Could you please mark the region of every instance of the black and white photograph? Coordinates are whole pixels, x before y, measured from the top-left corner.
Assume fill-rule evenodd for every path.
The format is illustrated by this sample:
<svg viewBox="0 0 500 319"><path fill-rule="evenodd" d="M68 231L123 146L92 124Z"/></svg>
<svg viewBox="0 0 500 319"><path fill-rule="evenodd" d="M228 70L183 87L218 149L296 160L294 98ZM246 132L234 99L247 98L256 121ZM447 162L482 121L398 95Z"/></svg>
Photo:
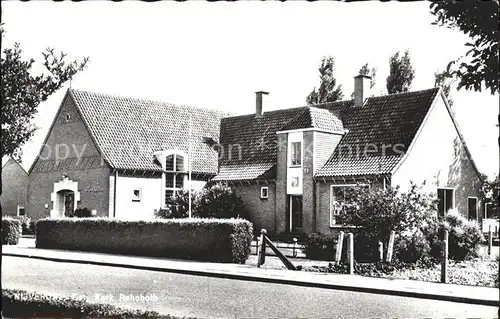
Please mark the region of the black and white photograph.
<svg viewBox="0 0 500 319"><path fill-rule="evenodd" d="M499 318L500 134L498 0L386 1L1 1L1 16L1 243L2 319L27 318L303 319L364 318Z"/></svg>

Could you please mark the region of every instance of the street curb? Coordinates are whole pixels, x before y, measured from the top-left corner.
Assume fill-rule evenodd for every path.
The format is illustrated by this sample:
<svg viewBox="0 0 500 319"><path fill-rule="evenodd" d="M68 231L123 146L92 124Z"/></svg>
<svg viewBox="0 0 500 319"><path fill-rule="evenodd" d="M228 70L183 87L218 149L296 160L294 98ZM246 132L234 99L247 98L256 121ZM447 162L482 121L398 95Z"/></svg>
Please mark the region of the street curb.
<svg viewBox="0 0 500 319"><path fill-rule="evenodd" d="M315 288L331 289L358 292L417 298L472 304L490 306L500 306L500 301L479 299L467 297L453 296L438 294L388 289L353 286L349 286L327 283L324 284L320 283L286 279L278 278L258 277L249 275L227 273L211 271L186 270L182 269L150 266L134 265L95 261L58 258L11 253L2 253L2 256L16 257L37 259L49 261L104 266L162 272L219 278L258 282L273 283Z"/></svg>

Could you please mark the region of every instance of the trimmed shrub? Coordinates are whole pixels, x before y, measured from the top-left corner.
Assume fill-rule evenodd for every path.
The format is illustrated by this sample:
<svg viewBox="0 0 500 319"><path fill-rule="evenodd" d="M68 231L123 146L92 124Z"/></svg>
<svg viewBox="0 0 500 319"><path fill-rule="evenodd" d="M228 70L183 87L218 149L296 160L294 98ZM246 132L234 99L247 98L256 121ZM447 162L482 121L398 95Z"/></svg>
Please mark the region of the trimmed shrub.
<svg viewBox="0 0 500 319"><path fill-rule="evenodd" d="M401 262L410 263L414 263L428 256L431 249L429 243L421 231L418 231L412 234L405 234L396 236L394 243L394 248L393 255L395 259Z"/></svg>
<svg viewBox="0 0 500 319"><path fill-rule="evenodd" d="M167 315L162 315L154 311L146 310L127 309L116 307L112 305L99 303L90 303L83 299L75 299L58 297L20 290L2 289L2 316L9 318L28 318L32 317L51 318L116 318L155 318L174 319L179 317Z"/></svg>
<svg viewBox="0 0 500 319"><path fill-rule="evenodd" d="M317 260L323 260L330 261L335 260L335 253L337 238L330 236L317 233L313 233L308 236L304 245L304 249L303 251L308 259Z"/></svg>
<svg viewBox="0 0 500 319"><path fill-rule="evenodd" d="M22 225L20 220L8 217L2 217L1 234L1 241L2 245L15 245L19 243L19 238L21 237L22 229Z"/></svg>
<svg viewBox="0 0 500 319"><path fill-rule="evenodd" d="M82 208L77 208L74 212L73 216L79 218L93 217L92 216L92 212L86 207Z"/></svg>
<svg viewBox="0 0 500 319"><path fill-rule="evenodd" d="M431 248L430 253L431 256L438 259L441 258L444 230L448 230L448 250L450 259L458 260L462 260L479 256L479 247L484 238L480 228L479 224L474 221L469 221L454 209L448 211L444 218L436 224L429 224L424 230L424 232Z"/></svg>
<svg viewBox="0 0 500 319"><path fill-rule="evenodd" d="M76 250L147 256L192 259L217 262L223 262L244 263L249 256L252 237L252 224L246 220L238 219L159 219L148 221L131 221L103 218L62 218L56 219L48 218L37 221L36 248Z"/></svg>
<svg viewBox="0 0 500 319"><path fill-rule="evenodd" d="M235 193L233 189L225 184L217 183L202 189L196 211L197 216L208 218L246 218L247 216L242 199Z"/></svg>

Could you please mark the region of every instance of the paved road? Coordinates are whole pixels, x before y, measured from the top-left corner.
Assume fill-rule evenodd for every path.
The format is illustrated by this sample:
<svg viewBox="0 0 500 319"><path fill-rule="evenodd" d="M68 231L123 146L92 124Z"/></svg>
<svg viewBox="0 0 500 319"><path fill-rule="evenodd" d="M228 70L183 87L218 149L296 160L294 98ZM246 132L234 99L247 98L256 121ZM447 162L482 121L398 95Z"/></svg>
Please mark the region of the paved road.
<svg viewBox="0 0 500 319"><path fill-rule="evenodd" d="M73 264L14 257L3 256L2 269L2 287L65 295L86 296L89 301L107 301L120 306L151 309L160 312L181 316L195 316L201 318L372 318L376 317L449 318L497 318L498 308L457 303L363 293L254 282L167 273L81 264ZM120 296L124 297L131 296L140 297L141 293L143 297L149 297L150 301L120 300Z"/></svg>

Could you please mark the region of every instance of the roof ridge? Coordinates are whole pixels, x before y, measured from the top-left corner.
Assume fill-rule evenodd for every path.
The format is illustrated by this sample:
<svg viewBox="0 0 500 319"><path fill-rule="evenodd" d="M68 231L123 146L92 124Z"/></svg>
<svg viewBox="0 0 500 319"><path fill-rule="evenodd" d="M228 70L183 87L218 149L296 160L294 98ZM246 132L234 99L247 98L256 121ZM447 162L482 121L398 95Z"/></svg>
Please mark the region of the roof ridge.
<svg viewBox="0 0 500 319"><path fill-rule="evenodd" d="M420 93L428 91L439 90L439 88L429 88L427 89L418 90L414 91L410 91L394 93L369 97L367 98L375 98L391 96L396 96L405 94Z"/></svg>
<svg viewBox="0 0 500 319"><path fill-rule="evenodd" d="M69 88L68 90L74 98L74 92L75 92L97 96L105 97L114 99L131 100L135 102L148 103L159 104L164 106L185 108L188 109L200 110L219 113L225 115L231 115L232 113L216 109L205 108L188 104L178 104L170 102L153 99L149 99L136 97L126 96L119 94L114 94L103 92L98 92L86 90L80 90Z"/></svg>

